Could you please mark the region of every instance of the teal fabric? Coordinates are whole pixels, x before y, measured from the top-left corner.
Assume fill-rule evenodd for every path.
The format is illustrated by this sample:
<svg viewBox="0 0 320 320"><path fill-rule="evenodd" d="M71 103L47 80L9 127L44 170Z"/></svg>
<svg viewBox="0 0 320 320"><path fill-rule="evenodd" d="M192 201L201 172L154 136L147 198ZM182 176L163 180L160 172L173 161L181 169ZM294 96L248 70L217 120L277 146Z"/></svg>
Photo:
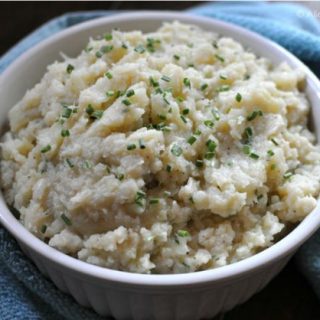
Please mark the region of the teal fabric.
<svg viewBox="0 0 320 320"><path fill-rule="evenodd" d="M4 320L21 319L27 320L42 319L54 320L59 319L102 319L91 310L81 307L69 296L60 292L51 282L41 275L32 263L23 254L15 241L4 228L0 227L0 319ZM211 3L196 7L189 11L193 13L220 19L237 24L257 32L277 42L289 50L306 63L320 76L320 69L319 65L320 57L320 25L309 11L297 5L273 3L232 3ZM68 27L87 20L116 13L108 11L94 11L92 12L78 12L66 14L50 21L19 42L0 59L0 73L4 70L10 63L29 48L46 38ZM320 255L318 254L320 246L320 234L319 232L302 247L296 257L300 269L310 281L320 298Z"/></svg>

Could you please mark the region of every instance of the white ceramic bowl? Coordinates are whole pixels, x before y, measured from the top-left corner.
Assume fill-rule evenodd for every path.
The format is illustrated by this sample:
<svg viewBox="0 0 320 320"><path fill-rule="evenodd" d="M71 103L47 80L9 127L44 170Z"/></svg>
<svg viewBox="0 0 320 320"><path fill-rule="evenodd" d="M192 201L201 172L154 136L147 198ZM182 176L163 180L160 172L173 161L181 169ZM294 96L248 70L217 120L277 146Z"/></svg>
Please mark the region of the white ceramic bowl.
<svg viewBox="0 0 320 320"><path fill-rule="evenodd" d="M68 256L50 247L35 237L20 224L11 213L1 197L0 202L0 221L18 241L24 252L31 258L41 271L51 279L62 291L70 293L81 305L90 306L98 313L104 315L111 315L118 319L203 319L210 318L222 311L228 310L236 305L245 301L262 288L281 270L300 245L315 232L320 225L320 205L285 238L266 250L242 261L216 269L187 274L167 275L143 275L111 270L91 265ZM61 51L75 57L85 45L89 37L107 32L116 27L122 30L133 30L154 31L165 21L179 20L183 22L197 25L205 29L232 37L249 47L257 54L267 57L276 64L286 60L292 66L304 69L307 77L306 93L313 108L312 112L313 126L318 140L320 136L320 82L311 71L292 55L276 44L242 28L216 20L184 14L165 12L140 12L121 14L91 21L74 26L47 39L26 52L20 57L0 76L0 124L3 129L6 124L7 111L21 99L25 91L39 81L47 65L58 59Z"/></svg>

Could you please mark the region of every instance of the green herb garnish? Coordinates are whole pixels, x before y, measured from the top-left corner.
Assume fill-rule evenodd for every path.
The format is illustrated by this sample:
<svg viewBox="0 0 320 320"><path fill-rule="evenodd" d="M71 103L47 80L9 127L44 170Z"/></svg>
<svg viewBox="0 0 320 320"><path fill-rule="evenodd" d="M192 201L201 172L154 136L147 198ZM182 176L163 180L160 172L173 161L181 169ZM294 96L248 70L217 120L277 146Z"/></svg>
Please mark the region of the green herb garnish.
<svg viewBox="0 0 320 320"><path fill-rule="evenodd" d="M41 149L41 153L45 153L51 150L51 145L48 145L46 146Z"/></svg>
<svg viewBox="0 0 320 320"><path fill-rule="evenodd" d="M71 221L65 214L61 214L61 218L64 222L66 225L71 226L72 225Z"/></svg>
<svg viewBox="0 0 320 320"><path fill-rule="evenodd" d="M69 167L72 168L74 167L74 165L71 161L71 160L67 158L66 161Z"/></svg>
<svg viewBox="0 0 320 320"><path fill-rule="evenodd" d="M134 144L130 144L127 146L127 150L132 150L136 149L136 145Z"/></svg>
<svg viewBox="0 0 320 320"><path fill-rule="evenodd" d="M68 74L71 74L74 69L74 66L70 64L68 64L66 70Z"/></svg>
<svg viewBox="0 0 320 320"><path fill-rule="evenodd" d="M171 149L171 152L173 155L178 157L179 156L183 153L183 151L181 147L175 144Z"/></svg>
<svg viewBox="0 0 320 320"><path fill-rule="evenodd" d="M187 141L191 146L197 139L195 136L190 136Z"/></svg>
<svg viewBox="0 0 320 320"><path fill-rule="evenodd" d="M44 235L45 231L46 233L47 227L46 225L42 225L40 230L42 234L43 233Z"/></svg>
<svg viewBox="0 0 320 320"><path fill-rule="evenodd" d="M203 160L199 160L199 159L195 161L195 166L199 168L203 167Z"/></svg>
<svg viewBox="0 0 320 320"><path fill-rule="evenodd" d="M126 94L127 97L131 97L131 96L135 95L135 91L131 89L132 90L128 90Z"/></svg>
<svg viewBox="0 0 320 320"><path fill-rule="evenodd" d="M202 92L203 91L206 90L208 88L208 84L202 84L200 88Z"/></svg>
<svg viewBox="0 0 320 320"><path fill-rule="evenodd" d="M142 139L140 139L138 140L140 149L145 149L146 147Z"/></svg>
<svg viewBox="0 0 320 320"><path fill-rule="evenodd" d="M218 54L215 54L215 56L219 61L224 62L225 60L223 57Z"/></svg>
<svg viewBox="0 0 320 320"><path fill-rule="evenodd" d="M104 37L105 40L108 41L112 40L113 38L112 34L105 34Z"/></svg>
<svg viewBox="0 0 320 320"><path fill-rule="evenodd" d="M184 85L189 88L191 88L191 83L189 79L188 78L184 78L183 81Z"/></svg>
<svg viewBox="0 0 320 320"><path fill-rule="evenodd" d="M178 230L177 233L178 236L181 237L186 237L190 236L189 232L185 230Z"/></svg>
<svg viewBox="0 0 320 320"><path fill-rule="evenodd" d="M254 110L252 113L247 116L247 120L250 121L254 120L257 116L263 116L263 114L261 110Z"/></svg>
<svg viewBox="0 0 320 320"><path fill-rule="evenodd" d="M242 98L242 95L239 93L237 93L235 97L235 99L237 102L241 102Z"/></svg>
<svg viewBox="0 0 320 320"><path fill-rule="evenodd" d="M157 198L151 198L149 201L150 204L158 204L159 203L159 199Z"/></svg>
<svg viewBox="0 0 320 320"><path fill-rule="evenodd" d="M62 129L61 131L61 135L62 137L66 137L70 136L70 131L67 129Z"/></svg>
<svg viewBox="0 0 320 320"><path fill-rule="evenodd" d="M130 106L131 104L131 103L128 99L124 99L123 101L122 99L122 103L127 106Z"/></svg>
<svg viewBox="0 0 320 320"><path fill-rule="evenodd" d="M187 123L187 122L186 118L182 115L180 115L181 120L185 123Z"/></svg>
<svg viewBox="0 0 320 320"><path fill-rule="evenodd" d="M105 75L108 79L112 79L113 77L113 76L110 72L106 72Z"/></svg>
<svg viewBox="0 0 320 320"><path fill-rule="evenodd" d="M214 124L215 123L211 120L205 120L204 123L207 127L212 128L213 128Z"/></svg>
<svg viewBox="0 0 320 320"><path fill-rule="evenodd" d="M141 45L139 45L136 47L135 47L134 51L138 52L139 54L143 54L146 50L143 45L139 44Z"/></svg>
<svg viewBox="0 0 320 320"><path fill-rule="evenodd" d="M274 152L272 150L268 150L267 153L270 157L274 155Z"/></svg>
<svg viewBox="0 0 320 320"><path fill-rule="evenodd" d="M166 82L170 82L171 80L171 78L165 75L164 74L161 78L162 80Z"/></svg>

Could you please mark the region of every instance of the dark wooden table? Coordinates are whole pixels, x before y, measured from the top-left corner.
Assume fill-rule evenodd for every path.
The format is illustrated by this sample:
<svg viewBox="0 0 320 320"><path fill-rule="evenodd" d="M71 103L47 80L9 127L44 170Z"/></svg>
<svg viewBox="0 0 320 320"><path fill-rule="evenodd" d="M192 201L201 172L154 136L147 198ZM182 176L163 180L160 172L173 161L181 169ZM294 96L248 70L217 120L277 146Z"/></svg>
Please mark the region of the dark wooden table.
<svg viewBox="0 0 320 320"><path fill-rule="evenodd" d="M244 304L229 312L219 319L227 320L320 320L320 304L310 286L296 268L294 261L291 261L283 271L264 289ZM2 54L18 41L33 30L50 19L70 11L97 10L97 9L126 10L139 10L143 9L164 10L183 10L189 7L199 4L199 2L176 2L172 1L164 2L127 2L119 1L117 2L58 2L24 3L4 2L0 3L0 54Z"/></svg>

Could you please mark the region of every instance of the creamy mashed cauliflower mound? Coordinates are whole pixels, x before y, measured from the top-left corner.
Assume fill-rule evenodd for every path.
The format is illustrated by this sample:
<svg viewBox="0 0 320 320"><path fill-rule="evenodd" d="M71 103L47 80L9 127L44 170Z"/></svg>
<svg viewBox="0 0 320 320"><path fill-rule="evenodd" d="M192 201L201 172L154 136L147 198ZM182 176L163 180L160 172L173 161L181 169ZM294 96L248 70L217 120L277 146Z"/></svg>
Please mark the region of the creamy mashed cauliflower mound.
<svg viewBox="0 0 320 320"><path fill-rule="evenodd" d="M24 98L9 112L10 130L2 138L1 180L6 202L20 212L21 223L35 235L60 251L99 266L139 273L182 273L218 267L244 259L270 246L313 210L319 193L320 153L313 134L306 127L309 104L303 91L304 75L300 70L293 70L285 63L274 67L266 59L258 57L233 39L203 31L195 27L174 22L165 24L155 33L144 34L140 31L122 32L115 30L99 39L91 39L86 49L76 58L65 57L64 62L56 62L50 66L39 84L25 94Z"/></svg>

